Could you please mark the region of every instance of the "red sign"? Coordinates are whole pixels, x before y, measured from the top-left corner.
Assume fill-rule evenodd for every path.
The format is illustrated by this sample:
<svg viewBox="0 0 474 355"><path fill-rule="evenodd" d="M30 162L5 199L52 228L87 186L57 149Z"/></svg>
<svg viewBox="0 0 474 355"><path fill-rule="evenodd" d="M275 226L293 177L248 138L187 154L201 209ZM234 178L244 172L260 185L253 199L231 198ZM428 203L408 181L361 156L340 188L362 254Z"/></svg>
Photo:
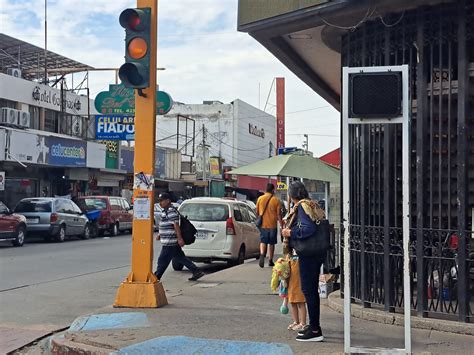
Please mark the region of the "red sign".
<svg viewBox="0 0 474 355"><path fill-rule="evenodd" d="M277 103L276 108L277 114L276 112L277 124L277 139L276 148L285 147L285 78L276 78L276 94L277 98L276 103Z"/></svg>

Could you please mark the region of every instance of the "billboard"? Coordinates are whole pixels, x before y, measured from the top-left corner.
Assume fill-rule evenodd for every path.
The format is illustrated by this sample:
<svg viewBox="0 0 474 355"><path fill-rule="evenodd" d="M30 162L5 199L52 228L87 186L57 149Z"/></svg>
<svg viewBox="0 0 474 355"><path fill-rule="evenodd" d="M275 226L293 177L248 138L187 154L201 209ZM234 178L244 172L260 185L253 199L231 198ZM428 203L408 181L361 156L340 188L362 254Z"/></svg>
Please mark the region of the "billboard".
<svg viewBox="0 0 474 355"><path fill-rule="evenodd" d="M117 115L96 115L96 140L123 140L129 141L134 140L135 132L134 117L125 116Z"/></svg>
<svg viewBox="0 0 474 355"><path fill-rule="evenodd" d="M48 157L49 149L46 143L46 137L35 134L22 131L12 130L6 130L5 145L6 158L9 160L25 163L40 164L48 164Z"/></svg>

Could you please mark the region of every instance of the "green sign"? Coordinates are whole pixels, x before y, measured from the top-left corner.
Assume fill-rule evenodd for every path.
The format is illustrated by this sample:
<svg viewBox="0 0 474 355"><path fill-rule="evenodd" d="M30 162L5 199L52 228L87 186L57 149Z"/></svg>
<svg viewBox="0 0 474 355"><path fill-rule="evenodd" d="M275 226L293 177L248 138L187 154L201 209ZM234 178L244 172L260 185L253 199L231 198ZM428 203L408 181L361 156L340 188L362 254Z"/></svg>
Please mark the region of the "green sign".
<svg viewBox="0 0 474 355"><path fill-rule="evenodd" d="M133 116L135 113L135 97L133 89L124 87L123 85L109 85L109 91L100 92L95 99L95 109L101 114L106 115L110 114L127 115ZM157 115L163 115L169 112L173 105L173 101L170 95L163 91L157 91Z"/></svg>

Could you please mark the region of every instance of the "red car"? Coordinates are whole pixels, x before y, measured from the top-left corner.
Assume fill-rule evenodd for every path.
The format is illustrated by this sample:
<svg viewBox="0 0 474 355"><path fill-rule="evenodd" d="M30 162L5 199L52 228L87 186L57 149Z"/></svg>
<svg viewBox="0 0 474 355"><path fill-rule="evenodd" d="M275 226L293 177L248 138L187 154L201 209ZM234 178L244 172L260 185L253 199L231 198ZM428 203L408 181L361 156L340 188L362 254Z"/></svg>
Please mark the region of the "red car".
<svg viewBox="0 0 474 355"><path fill-rule="evenodd" d="M86 213L95 210L99 210L101 213L98 222L98 227L100 236L107 230L113 237L117 235L122 231L128 230L131 231L133 223L133 217L132 208L125 198L109 196L85 196L77 199L76 202L80 209Z"/></svg>
<svg viewBox="0 0 474 355"><path fill-rule="evenodd" d="M0 201L0 241L11 241L14 246L21 246L24 244L26 233L26 219L24 216L12 213L4 203Z"/></svg>

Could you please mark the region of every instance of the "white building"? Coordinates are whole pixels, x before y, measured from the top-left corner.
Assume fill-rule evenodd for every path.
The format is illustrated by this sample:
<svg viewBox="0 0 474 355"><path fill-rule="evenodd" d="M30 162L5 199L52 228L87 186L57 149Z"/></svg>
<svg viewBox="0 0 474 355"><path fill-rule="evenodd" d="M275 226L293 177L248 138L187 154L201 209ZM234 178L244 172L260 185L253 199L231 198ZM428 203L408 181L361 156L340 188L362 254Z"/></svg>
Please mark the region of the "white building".
<svg viewBox="0 0 474 355"><path fill-rule="evenodd" d="M205 101L201 104L184 104L175 102L171 111L163 116L158 116L157 125L157 141L160 146L180 149L184 156L188 155L199 161L201 152L199 147L204 141L208 147L210 156L222 157L222 166L237 167L249 164L267 158L271 155L274 155L276 139L276 118L269 114L236 98L232 103L225 104L218 101ZM190 120L185 120L187 116ZM179 131L179 136L175 133Z"/></svg>

